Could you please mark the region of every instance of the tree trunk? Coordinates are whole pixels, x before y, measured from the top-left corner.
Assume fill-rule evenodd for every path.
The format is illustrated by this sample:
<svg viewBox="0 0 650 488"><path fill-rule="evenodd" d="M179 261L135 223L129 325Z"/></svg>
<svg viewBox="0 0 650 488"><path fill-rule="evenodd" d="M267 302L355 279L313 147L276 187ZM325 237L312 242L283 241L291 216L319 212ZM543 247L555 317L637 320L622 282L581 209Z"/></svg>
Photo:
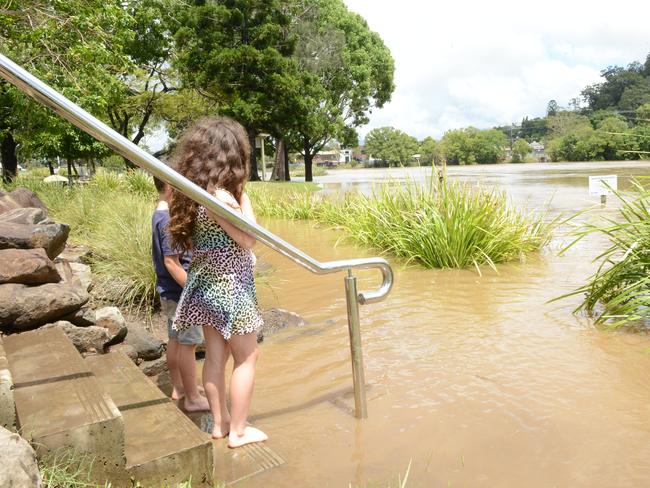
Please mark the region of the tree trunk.
<svg viewBox="0 0 650 488"><path fill-rule="evenodd" d="M289 150L288 145L285 144L283 149L283 161L284 167L285 181L291 181L290 173L289 168Z"/></svg>
<svg viewBox="0 0 650 488"><path fill-rule="evenodd" d="M2 175L4 183L10 183L16 177L18 165L16 151L17 145L12 135L11 131L7 131L0 145L0 156L2 164Z"/></svg>
<svg viewBox="0 0 650 488"><path fill-rule="evenodd" d="M313 181L312 167L313 165L313 155L311 152L311 148L308 140L304 139L304 153L305 175L305 182L309 182Z"/></svg>
<svg viewBox="0 0 650 488"><path fill-rule="evenodd" d="M272 181L284 181L286 180L284 160L284 152L285 144L283 138L278 138L276 146L276 153L275 162L272 173L271 178Z"/></svg>
<svg viewBox="0 0 650 488"><path fill-rule="evenodd" d="M71 188L73 183L72 176L72 162L71 158L68 157L66 160L67 162L67 170L68 184Z"/></svg>
<svg viewBox="0 0 650 488"><path fill-rule="evenodd" d="M249 181L260 181L260 177L258 172L256 150L255 145L256 131L253 129L248 129L248 136L251 147L250 164L250 170Z"/></svg>
<svg viewBox="0 0 650 488"><path fill-rule="evenodd" d="M54 169L51 160L48 160L47 163L48 168L50 173L50 175L54 175Z"/></svg>

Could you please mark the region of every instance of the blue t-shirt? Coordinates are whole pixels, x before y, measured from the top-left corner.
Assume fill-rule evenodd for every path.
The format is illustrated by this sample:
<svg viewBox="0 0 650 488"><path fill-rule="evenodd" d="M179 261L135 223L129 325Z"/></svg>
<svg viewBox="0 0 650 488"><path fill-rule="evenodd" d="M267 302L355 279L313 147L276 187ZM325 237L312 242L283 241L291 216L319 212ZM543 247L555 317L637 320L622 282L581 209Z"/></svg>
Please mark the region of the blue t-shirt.
<svg viewBox="0 0 650 488"><path fill-rule="evenodd" d="M168 210L156 210L152 217L152 257L157 279L156 280L156 288L161 297L169 300L178 301L182 292L182 288L173 278L167 270L164 263L164 257L172 255L180 255L180 262L184 269L187 271L191 257L191 253L183 253L171 248L170 238L167 228L170 222L170 218Z"/></svg>

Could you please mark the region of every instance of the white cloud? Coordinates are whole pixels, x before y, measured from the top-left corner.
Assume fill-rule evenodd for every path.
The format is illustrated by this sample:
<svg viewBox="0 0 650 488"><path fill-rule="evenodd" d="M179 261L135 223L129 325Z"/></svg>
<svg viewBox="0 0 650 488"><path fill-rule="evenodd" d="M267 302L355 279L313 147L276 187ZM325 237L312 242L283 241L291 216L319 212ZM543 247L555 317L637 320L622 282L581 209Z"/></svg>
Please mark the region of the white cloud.
<svg viewBox="0 0 650 488"><path fill-rule="evenodd" d="M364 16L372 29L378 32L391 50L396 63L396 90L390 103L372 114L370 124L360 130L362 136L373 127L392 125L420 138L430 135L440 137L446 130L471 125L483 128L520 121L523 116L544 116L548 101L554 99L566 106L586 85L600 81L599 71L611 64L624 65L636 60L643 61L650 50L646 24L650 13L650 2L620 0L614 4L600 0L548 0L542 3L510 0L434 2L421 0L345 0L350 9Z"/></svg>

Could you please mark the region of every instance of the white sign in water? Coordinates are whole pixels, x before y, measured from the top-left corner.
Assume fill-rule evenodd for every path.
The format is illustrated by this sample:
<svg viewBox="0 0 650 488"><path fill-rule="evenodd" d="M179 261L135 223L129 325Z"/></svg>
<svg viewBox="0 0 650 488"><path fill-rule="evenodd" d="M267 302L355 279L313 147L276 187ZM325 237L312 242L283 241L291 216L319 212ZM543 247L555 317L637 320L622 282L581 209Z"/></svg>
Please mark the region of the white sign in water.
<svg viewBox="0 0 650 488"><path fill-rule="evenodd" d="M610 195L614 192L611 190L617 190L617 175L598 175L596 176L589 176L589 192L590 196Z"/></svg>

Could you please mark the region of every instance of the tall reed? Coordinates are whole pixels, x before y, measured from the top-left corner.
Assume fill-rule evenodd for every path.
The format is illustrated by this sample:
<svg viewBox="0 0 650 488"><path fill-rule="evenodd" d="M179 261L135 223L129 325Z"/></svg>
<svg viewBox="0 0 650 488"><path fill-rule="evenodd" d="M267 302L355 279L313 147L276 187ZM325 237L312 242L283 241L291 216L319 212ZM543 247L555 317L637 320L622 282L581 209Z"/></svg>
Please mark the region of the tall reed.
<svg viewBox="0 0 650 488"><path fill-rule="evenodd" d="M637 192L627 195L617 191L613 193L621 204L618 219L605 219L601 222L585 224L579 231L577 238L569 247L590 234L600 234L606 236L610 243L609 247L594 260L600 263L596 271L588 280L586 284L569 295L584 294L585 298L575 312L583 311L594 317L597 323L604 325L608 328L617 328L625 324L640 323L650 324L650 188L636 180L632 186Z"/></svg>
<svg viewBox="0 0 650 488"><path fill-rule="evenodd" d="M309 219L342 229L349 239L369 247L433 268L445 268L475 266L478 270L482 264L494 267L498 263L509 261L538 250L549 241L555 221L545 221L544 216L521 212L511 205L504 192L494 189L478 188L457 182L432 178L425 186L415 181L395 182L375 186L371 194L349 193L339 200L330 199L314 193L289 192L275 199L261 191L254 195L259 213L271 217L290 219Z"/></svg>

